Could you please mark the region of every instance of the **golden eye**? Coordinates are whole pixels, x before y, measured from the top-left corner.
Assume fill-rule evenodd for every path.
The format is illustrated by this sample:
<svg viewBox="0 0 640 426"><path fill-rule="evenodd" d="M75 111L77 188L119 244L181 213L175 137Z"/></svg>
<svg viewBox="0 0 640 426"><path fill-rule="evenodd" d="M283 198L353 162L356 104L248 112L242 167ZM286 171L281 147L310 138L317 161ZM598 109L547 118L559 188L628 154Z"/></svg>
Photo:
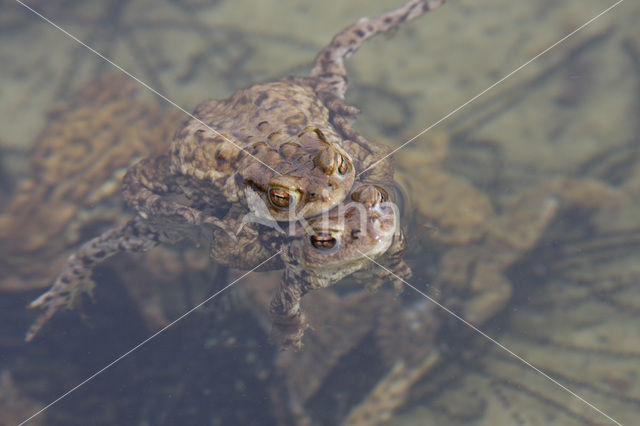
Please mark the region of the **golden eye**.
<svg viewBox="0 0 640 426"><path fill-rule="evenodd" d="M378 204L384 203L385 202L389 199L388 194L384 189L376 185L372 185L371 187L373 191L373 193L371 196L372 202L373 200L373 205Z"/></svg>
<svg viewBox="0 0 640 426"><path fill-rule="evenodd" d="M290 193L286 190L279 188L271 188L268 192L268 198L272 205L278 208L288 208L291 203L291 197Z"/></svg>
<svg viewBox="0 0 640 426"><path fill-rule="evenodd" d="M336 244L336 240L330 233L324 232L318 232L310 237L310 241L312 246L318 249L322 249L324 250L333 248Z"/></svg>
<svg viewBox="0 0 640 426"><path fill-rule="evenodd" d="M337 170L340 175L344 176L347 172L349 168L346 160L343 155L339 154L338 155L338 165Z"/></svg>

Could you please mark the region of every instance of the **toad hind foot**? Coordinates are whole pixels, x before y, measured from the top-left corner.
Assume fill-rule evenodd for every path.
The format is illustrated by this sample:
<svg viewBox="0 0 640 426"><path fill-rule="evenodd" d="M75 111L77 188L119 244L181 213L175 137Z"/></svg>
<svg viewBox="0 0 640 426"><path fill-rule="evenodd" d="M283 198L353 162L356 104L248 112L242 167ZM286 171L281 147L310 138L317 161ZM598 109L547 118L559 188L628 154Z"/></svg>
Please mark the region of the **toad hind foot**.
<svg viewBox="0 0 640 426"><path fill-rule="evenodd" d="M334 37L331 43L318 54L314 67L310 73L310 77L320 79L318 90L326 96L328 100L335 99L343 99L347 88L347 75L344 61L356 51L368 39L378 34L387 32L403 23L414 19L444 4L446 0L413 0L400 7L382 14L374 18L362 18L357 22L344 30ZM329 102L329 106L335 105L334 112L350 115L356 114L357 110L346 107L340 102Z"/></svg>
<svg viewBox="0 0 640 426"><path fill-rule="evenodd" d="M139 252L146 251L159 244L162 240L161 236L151 230L148 225L138 219L134 219L120 227L111 229L84 244L74 253L70 255L63 270L49 290L30 303L29 308L42 310L36 320L27 332L25 337L26 341L31 341L45 324L59 311L63 309L70 309L78 305L82 294L91 293L95 285L90 277L93 267L110 257L119 252Z"/></svg>

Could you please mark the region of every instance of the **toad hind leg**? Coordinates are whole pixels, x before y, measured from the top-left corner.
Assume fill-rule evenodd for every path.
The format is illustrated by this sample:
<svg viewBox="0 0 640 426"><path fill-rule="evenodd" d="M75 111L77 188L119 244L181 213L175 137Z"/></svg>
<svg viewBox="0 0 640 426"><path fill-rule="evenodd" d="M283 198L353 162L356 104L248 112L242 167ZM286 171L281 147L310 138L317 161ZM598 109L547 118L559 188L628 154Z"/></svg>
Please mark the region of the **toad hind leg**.
<svg viewBox="0 0 640 426"><path fill-rule="evenodd" d="M414 19L444 4L446 0L413 0L400 7L382 14L374 18L362 18L335 36L329 45L324 48L316 57L315 64L308 78L312 83L324 103L333 114L332 121L346 136L371 153L377 159L387 157L389 151L369 142L350 127L350 118L358 114L359 110L352 106L345 105L343 101L348 85L347 75L344 61L362 46L364 42L375 35L389 31L403 23Z"/></svg>
<svg viewBox="0 0 640 426"><path fill-rule="evenodd" d="M101 235L85 243L74 253L70 255L63 270L50 289L29 304L29 308L38 308L43 310L25 335L26 342L32 340L48 320L59 310L73 308L79 301L79 297L84 293L91 293L94 285L90 278L93 267L110 257L120 252L141 252L149 250L163 241L162 234L155 231L146 223L136 218L131 220L121 227L108 230Z"/></svg>
<svg viewBox="0 0 640 426"><path fill-rule="evenodd" d="M368 39L378 34L386 32L405 22L415 19L423 14L444 4L446 0L413 0L400 7L382 14L374 18L362 18L357 22L336 35L330 44L321 51L317 57L314 67L309 76L313 78L319 78L321 82L318 87L318 91L333 95L340 99L344 99L344 95L347 89L347 79L344 61L359 48Z"/></svg>

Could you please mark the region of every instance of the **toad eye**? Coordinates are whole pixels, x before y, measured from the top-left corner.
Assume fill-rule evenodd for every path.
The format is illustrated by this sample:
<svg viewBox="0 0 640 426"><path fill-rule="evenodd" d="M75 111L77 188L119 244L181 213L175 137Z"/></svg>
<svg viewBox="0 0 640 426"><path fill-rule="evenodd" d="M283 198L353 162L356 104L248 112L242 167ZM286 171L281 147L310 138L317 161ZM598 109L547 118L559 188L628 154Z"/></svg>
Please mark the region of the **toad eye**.
<svg viewBox="0 0 640 426"><path fill-rule="evenodd" d="M343 176L348 172L349 168L348 162L347 161L342 154L338 154L337 165L337 170L340 175Z"/></svg>
<svg viewBox="0 0 640 426"><path fill-rule="evenodd" d="M310 237L310 241L312 246L318 249L325 250L333 248L336 245L337 241L329 232L318 232Z"/></svg>
<svg viewBox="0 0 640 426"><path fill-rule="evenodd" d="M289 191L283 188L270 188L268 192L268 197L271 204L275 207L279 209L285 209L295 207L297 200L296 195Z"/></svg>

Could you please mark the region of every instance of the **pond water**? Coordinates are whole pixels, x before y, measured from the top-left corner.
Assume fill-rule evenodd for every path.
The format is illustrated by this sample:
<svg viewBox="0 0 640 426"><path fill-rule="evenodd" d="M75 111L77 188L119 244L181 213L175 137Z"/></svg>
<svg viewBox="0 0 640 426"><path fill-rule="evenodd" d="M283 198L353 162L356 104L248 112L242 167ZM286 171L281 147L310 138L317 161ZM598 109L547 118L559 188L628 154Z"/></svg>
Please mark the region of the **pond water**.
<svg viewBox="0 0 640 426"><path fill-rule="evenodd" d="M359 19L400 5L402 0L338 2L211 0L24 1L0 1L0 315L0 424L102 425L219 424L328 424L461 425L634 424L640 416L640 35L640 5L630 1L452 1L391 33L370 39L347 63L350 86L345 100L363 111L353 126L367 139L396 148L396 178L404 197L402 225L408 237L405 259L414 273L399 297L389 287L370 294L357 277L304 298L311 324L300 352L280 351L270 340L266 303L279 279L279 272L242 274L208 262L206 250L186 243L137 256L118 256L95 271L96 290L80 309L56 316L31 343L23 335L37 315L24 307L49 286L71 248L128 216L117 190L126 166L142 157L163 151L184 116L167 99L189 111L206 98L223 99L249 84L308 73L315 55L337 32ZM234 286L187 315L183 315L233 281ZM136 148L122 141L141 141Z"/></svg>

